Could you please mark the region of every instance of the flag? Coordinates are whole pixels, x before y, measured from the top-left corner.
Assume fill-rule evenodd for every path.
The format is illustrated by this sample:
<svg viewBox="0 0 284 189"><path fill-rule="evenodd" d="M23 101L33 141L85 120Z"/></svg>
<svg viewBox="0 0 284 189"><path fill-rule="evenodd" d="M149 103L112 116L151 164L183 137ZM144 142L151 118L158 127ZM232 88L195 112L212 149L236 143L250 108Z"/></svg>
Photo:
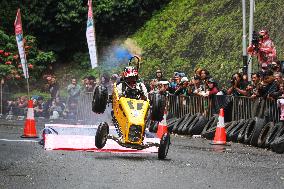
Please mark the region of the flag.
<svg viewBox="0 0 284 189"><path fill-rule="evenodd" d="M95 35L95 31L93 19L92 1L93 0L88 0L88 15L87 24L86 35L88 46L91 63L92 68L94 68L98 66L97 53L96 42Z"/></svg>
<svg viewBox="0 0 284 189"><path fill-rule="evenodd" d="M29 78L27 63L26 56L24 48L23 36L22 23L21 18L20 9L18 9L17 12L16 18L14 23L16 39L19 53L21 61L22 68L23 70L24 76L26 79Z"/></svg>

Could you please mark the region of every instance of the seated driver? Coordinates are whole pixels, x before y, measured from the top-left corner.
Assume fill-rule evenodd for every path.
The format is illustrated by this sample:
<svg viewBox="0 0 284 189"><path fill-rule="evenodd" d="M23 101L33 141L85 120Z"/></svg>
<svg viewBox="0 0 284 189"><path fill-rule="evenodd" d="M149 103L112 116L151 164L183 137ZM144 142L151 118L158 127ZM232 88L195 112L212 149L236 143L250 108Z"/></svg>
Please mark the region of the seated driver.
<svg viewBox="0 0 284 189"><path fill-rule="evenodd" d="M138 70L132 66L129 66L125 68L123 74L123 78L121 82L117 85L117 89L119 97L123 96L129 98L141 99L146 100L148 99L148 93L146 88L144 84L143 83L138 81Z"/></svg>

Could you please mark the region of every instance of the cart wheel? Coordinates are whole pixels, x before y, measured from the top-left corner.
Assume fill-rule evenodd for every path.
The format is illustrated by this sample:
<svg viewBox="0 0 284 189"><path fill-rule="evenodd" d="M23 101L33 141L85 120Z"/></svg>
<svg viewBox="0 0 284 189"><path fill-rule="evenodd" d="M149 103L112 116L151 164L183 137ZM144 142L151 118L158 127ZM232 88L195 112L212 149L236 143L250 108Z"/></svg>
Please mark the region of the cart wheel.
<svg viewBox="0 0 284 189"><path fill-rule="evenodd" d="M97 86L95 89L93 96L92 105L92 111L96 113L104 113L104 111L105 111L108 99L108 92L106 87L102 86Z"/></svg>
<svg viewBox="0 0 284 189"><path fill-rule="evenodd" d="M165 133L162 137L160 141L159 149L158 150L158 158L161 159L165 159L167 155L170 143L170 135L169 133Z"/></svg>
<svg viewBox="0 0 284 189"><path fill-rule="evenodd" d="M107 123L105 122L101 123L100 124L98 127L95 138L95 144L98 149L100 149L104 147L106 143L109 132L109 127Z"/></svg>

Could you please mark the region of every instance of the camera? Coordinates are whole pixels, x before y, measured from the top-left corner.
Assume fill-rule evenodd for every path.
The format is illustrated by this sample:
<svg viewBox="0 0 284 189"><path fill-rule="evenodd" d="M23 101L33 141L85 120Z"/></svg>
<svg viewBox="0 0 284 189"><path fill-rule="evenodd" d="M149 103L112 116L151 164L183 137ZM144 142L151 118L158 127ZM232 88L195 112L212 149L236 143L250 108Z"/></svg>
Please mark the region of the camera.
<svg viewBox="0 0 284 189"><path fill-rule="evenodd" d="M254 47L254 49L257 53L259 49L259 40L260 36L258 35L256 31L253 31L252 37L252 41L251 42Z"/></svg>

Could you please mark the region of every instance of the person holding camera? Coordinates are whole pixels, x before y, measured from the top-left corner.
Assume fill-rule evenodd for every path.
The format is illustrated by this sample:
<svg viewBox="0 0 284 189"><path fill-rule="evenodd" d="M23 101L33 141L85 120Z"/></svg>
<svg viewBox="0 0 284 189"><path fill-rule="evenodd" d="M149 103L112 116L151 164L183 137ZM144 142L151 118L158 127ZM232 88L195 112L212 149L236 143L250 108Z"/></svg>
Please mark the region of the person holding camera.
<svg viewBox="0 0 284 189"><path fill-rule="evenodd" d="M182 77L181 81L178 86L177 90L175 91L175 95L178 95L189 96L191 92L189 89L189 81L187 77Z"/></svg>
<svg viewBox="0 0 284 189"><path fill-rule="evenodd" d="M258 57L259 64L265 63L269 64L276 59L276 49L272 40L270 39L268 31L264 29L261 29L258 34L255 32L254 32L251 43L247 50L249 54L253 56L254 55Z"/></svg>
<svg viewBox="0 0 284 189"><path fill-rule="evenodd" d="M229 95L238 96L247 96L246 85L243 81L242 76L240 73L235 73L232 77L231 82L230 80L231 87L227 90L227 94Z"/></svg>
<svg viewBox="0 0 284 189"><path fill-rule="evenodd" d="M268 71L264 73L262 81L259 84L257 94L256 96L270 99L274 99L278 98L281 94L278 82L276 81L271 70L268 70Z"/></svg>

